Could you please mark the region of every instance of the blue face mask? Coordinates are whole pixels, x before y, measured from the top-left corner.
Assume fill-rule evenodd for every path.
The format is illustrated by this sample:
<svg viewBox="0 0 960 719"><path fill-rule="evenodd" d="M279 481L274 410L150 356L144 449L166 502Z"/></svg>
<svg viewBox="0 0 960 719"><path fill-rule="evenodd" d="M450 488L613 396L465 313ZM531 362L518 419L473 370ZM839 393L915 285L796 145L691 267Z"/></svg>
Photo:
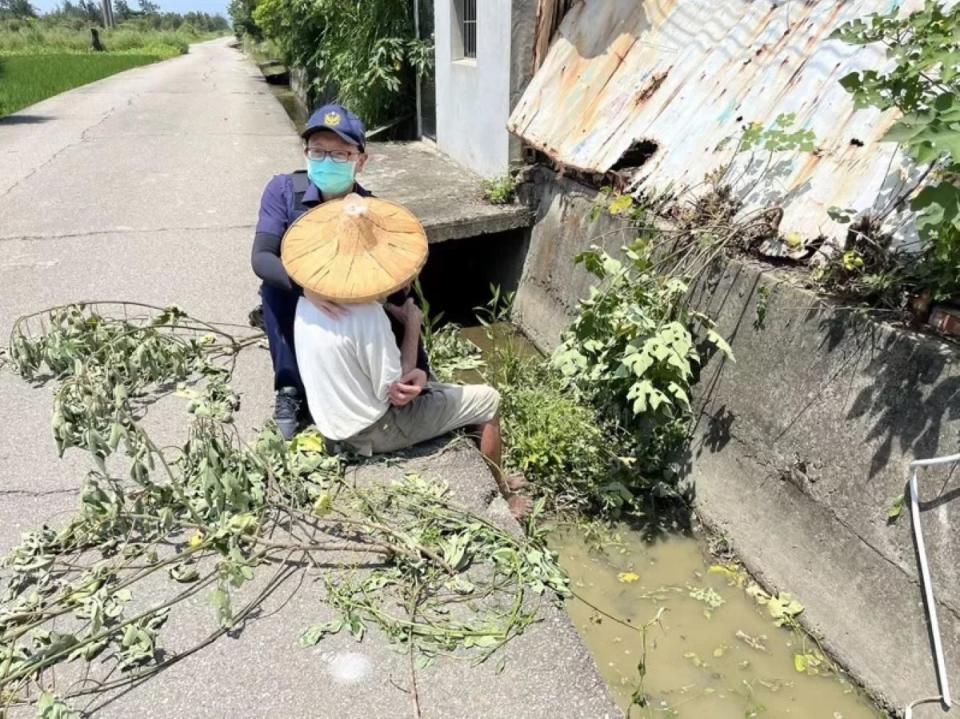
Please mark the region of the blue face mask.
<svg viewBox="0 0 960 719"><path fill-rule="evenodd" d="M353 188L356 165L356 161L338 162L328 157L321 160L315 160L307 158L307 168L309 178L321 191L326 196L339 196L347 193Z"/></svg>

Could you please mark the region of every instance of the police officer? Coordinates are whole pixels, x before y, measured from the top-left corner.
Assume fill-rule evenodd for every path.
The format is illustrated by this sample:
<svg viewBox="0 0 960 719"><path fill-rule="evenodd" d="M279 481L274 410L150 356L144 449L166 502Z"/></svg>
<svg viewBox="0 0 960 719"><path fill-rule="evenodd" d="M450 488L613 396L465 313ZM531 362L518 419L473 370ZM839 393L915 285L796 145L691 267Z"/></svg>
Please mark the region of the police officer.
<svg viewBox="0 0 960 719"><path fill-rule="evenodd" d="M333 104L319 108L311 115L302 133L307 170L272 177L263 192L252 252L252 265L255 273L263 282L260 290L263 323L268 339L274 373L275 405L274 418L282 435L289 440L294 436L305 417L304 393L294 349L293 327L296 305L303 291L286 274L280 258L281 240L288 227L303 213L321 203L342 197L352 192L365 196L372 195L354 179L367 162L365 129L361 119L342 106ZM426 355L421 344L417 366L429 375ZM403 324L389 312L395 335L402 337ZM337 306L331 303L324 308L329 314L336 314ZM391 297L391 302L401 305L404 299L402 295Z"/></svg>

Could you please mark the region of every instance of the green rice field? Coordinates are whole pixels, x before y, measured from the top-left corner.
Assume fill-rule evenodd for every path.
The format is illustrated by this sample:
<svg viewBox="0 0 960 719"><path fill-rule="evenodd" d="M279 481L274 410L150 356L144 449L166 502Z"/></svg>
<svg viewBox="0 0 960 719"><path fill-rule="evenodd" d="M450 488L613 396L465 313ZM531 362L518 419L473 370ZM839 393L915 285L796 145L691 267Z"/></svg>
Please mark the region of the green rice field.
<svg viewBox="0 0 960 719"><path fill-rule="evenodd" d="M128 69L163 59L162 55L154 54L107 53L85 53L0 54L0 117L16 111L54 95Z"/></svg>

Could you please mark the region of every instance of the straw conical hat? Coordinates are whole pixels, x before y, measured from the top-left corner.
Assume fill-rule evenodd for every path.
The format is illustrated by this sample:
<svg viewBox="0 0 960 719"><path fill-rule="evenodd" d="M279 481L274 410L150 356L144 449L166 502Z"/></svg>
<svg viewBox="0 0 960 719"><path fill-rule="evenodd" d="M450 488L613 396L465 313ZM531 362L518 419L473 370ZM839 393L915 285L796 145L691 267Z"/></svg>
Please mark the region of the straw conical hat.
<svg viewBox="0 0 960 719"><path fill-rule="evenodd" d="M299 285L328 300L344 303L360 303L373 301L406 286L424 266L428 252L427 237L422 225L412 213L401 205L378 199L351 194L342 199L324 203L302 215L288 229L283 238L281 258L288 275Z"/></svg>

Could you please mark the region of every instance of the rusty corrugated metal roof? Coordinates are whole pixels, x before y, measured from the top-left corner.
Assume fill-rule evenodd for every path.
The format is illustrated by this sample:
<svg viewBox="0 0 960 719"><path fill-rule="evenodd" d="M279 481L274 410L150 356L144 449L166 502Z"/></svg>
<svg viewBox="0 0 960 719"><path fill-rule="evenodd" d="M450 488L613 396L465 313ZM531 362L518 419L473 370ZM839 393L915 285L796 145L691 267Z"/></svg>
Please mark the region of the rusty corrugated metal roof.
<svg viewBox="0 0 960 719"><path fill-rule="evenodd" d="M746 168L748 157L735 159L747 169L737 186L748 208L782 204L785 209L781 229L808 235L838 236L843 230L826 216L828 207L881 210L904 184L897 146L879 141L897 116L871 109L857 110L838 80L851 71L885 66L883 49L855 47L827 37L837 26L849 20L898 7L899 0L780 0L585 0L569 10L546 57L510 118L510 130L566 167L592 172L608 172L636 141L656 142L657 150L633 175L633 185L691 187L702 182L706 174L730 161L742 126L756 121L768 126L782 113L796 114L796 127L813 130L817 139L816 153L779 153L761 182L751 182L765 161ZM920 0L906 0L904 10L920 7Z"/></svg>

